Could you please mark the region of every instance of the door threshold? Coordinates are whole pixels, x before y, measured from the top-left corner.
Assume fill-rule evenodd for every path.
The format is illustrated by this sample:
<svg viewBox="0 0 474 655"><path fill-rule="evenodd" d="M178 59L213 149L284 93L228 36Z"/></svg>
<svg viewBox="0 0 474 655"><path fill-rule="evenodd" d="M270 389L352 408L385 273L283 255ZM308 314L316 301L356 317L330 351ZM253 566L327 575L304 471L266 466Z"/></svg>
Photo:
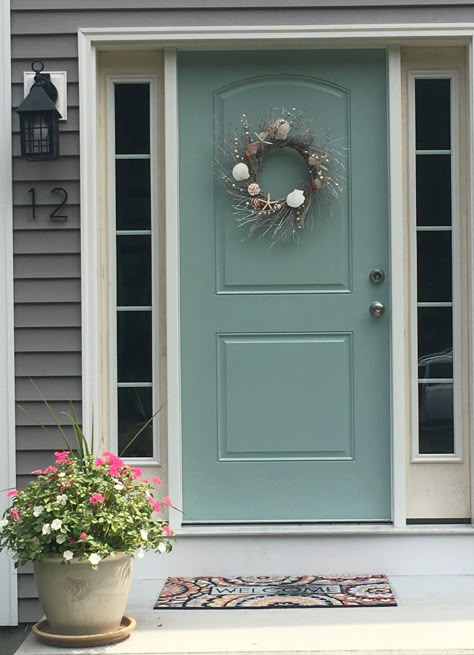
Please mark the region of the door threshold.
<svg viewBox="0 0 474 655"><path fill-rule="evenodd" d="M175 534L180 537L211 536L279 536L324 535L336 536L343 535L402 535L457 534L473 534L473 525L457 524L419 524L396 527L392 523L348 524L305 524L301 523L287 524L188 524L173 527Z"/></svg>
<svg viewBox="0 0 474 655"><path fill-rule="evenodd" d="M355 520L357 521L341 520L322 521L314 520L268 521L254 520L256 521L230 521L183 521L183 527L198 527L202 526L215 527L227 527L244 526L299 526L305 525L314 526L349 526L372 525L392 525L392 521L370 520Z"/></svg>

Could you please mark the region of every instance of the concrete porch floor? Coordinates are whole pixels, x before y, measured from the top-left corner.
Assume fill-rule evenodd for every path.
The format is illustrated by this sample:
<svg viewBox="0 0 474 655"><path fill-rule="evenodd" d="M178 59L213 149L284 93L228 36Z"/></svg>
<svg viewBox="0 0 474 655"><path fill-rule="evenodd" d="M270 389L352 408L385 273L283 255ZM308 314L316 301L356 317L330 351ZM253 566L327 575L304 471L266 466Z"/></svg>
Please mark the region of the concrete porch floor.
<svg viewBox="0 0 474 655"><path fill-rule="evenodd" d="M64 649L43 645L31 634L17 651L17 655L166 655L227 653L231 654L258 653L267 655L296 653L337 655L374 654L401 655L474 654L474 576L388 576L397 597L398 607L374 608L340 608L252 610L153 610L153 605L164 581L136 580L131 592L127 613L137 619L138 626L129 639L122 643L107 647L83 649Z"/></svg>

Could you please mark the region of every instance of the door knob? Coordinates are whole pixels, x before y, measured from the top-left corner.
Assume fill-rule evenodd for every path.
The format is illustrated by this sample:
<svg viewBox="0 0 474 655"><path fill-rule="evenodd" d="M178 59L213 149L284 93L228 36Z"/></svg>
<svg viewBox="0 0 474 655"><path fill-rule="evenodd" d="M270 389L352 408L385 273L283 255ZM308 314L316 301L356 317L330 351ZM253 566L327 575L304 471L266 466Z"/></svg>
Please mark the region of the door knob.
<svg viewBox="0 0 474 655"><path fill-rule="evenodd" d="M382 317L385 312L385 308L384 304L380 301L374 301L370 306L370 313L374 318L378 318Z"/></svg>

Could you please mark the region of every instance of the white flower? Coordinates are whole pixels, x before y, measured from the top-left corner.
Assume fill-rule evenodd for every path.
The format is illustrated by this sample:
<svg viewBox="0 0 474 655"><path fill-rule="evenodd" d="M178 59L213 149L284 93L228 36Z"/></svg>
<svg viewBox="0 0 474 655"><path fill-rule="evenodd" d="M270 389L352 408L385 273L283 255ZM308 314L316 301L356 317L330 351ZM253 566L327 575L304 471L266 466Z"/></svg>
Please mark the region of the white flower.
<svg viewBox="0 0 474 655"><path fill-rule="evenodd" d="M144 529L141 529L140 532L140 534L142 541L146 541L148 538L148 530Z"/></svg>
<svg viewBox="0 0 474 655"><path fill-rule="evenodd" d="M51 525L49 524L44 524L42 527L42 534L45 535L50 534L51 532Z"/></svg>
<svg viewBox="0 0 474 655"><path fill-rule="evenodd" d="M162 541L158 546L158 551L161 553L165 553L167 550L167 546Z"/></svg>
<svg viewBox="0 0 474 655"><path fill-rule="evenodd" d="M8 523L8 520L7 519L3 519L1 520L0 521L0 529L4 528Z"/></svg>
<svg viewBox="0 0 474 655"><path fill-rule="evenodd" d="M58 495L56 496L56 500L58 503L59 504L63 506L66 505L67 499L68 501L68 496L65 494L61 494L63 495Z"/></svg>
<svg viewBox="0 0 474 655"><path fill-rule="evenodd" d="M97 566L98 564L101 560L101 556L98 554L91 554L88 559L92 566Z"/></svg>
<svg viewBox="0 0 474 655"><path fill-rule="evenodd" d="M56 537L56 542L59 544L63 544L66 540L66 536L62 534L61 534Z"/></svg>
<svg viewBox="0 0 474 655"><path fill-rule="evenodd" d="M114 490L115 489L118 491L120 491L124 489L124 485L121 482L117 482L114 486Z"/></svg>
<svg viewBox="0 0 474 655"><path fill-rule="evenodd" d="M139 548L136 552L136 557L141 559L142 558L143 558L145 553L143 549L144 548Z"/></svg>
<svg viewBox="0 0 474 655"><path fill-rule="evenodd" d="M35 506L33 509L33 513L34 517L38 517L39 516L43 513L44 509L44 507L40 505L41 506Z"/></svg>
<svg viewBox="0 0 474 655"><path fill-rule="evenodd" d="M63 554L63 558L67 561L71 560L73 557L74 556L72 551L68 550L65 550Z"/></svg>
<svg viewBox="0 0 474 655"><path fill-rule="evenodd" d="M233 178L237 181L242 181L248 179L250 175L248 167L245 163L239 163L234 166L232 170L232 174Z"/></svg>
<svg viewBox="0 0 474 655"><path fill-rule="evenodd" d="M305 197L303 191L299 189L296 189L287 195L286 201L288 206L292 208L296 208L301 206L305 201Z"/></svg>
<svg viewBox="0 0 474 655"><path fill-rule="evenodd" d="M54 519L51 524L51 528L54 530L58 530L60 529L62 525L62 521L59 519Z"/></svg>

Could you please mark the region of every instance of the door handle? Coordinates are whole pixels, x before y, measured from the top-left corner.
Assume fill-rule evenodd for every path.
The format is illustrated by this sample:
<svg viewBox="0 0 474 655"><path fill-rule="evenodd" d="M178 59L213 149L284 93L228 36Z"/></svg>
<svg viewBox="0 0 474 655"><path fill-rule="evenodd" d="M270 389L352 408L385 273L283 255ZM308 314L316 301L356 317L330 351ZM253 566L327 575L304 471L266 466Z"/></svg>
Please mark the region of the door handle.
<svg viewBox="0 0 474 655"><path fill-rule="evenodd" d="M385 305L380 301L374 301L370 306L369 310L371 315L375 318L379 318L382 317L385 312Z"/></svg>

